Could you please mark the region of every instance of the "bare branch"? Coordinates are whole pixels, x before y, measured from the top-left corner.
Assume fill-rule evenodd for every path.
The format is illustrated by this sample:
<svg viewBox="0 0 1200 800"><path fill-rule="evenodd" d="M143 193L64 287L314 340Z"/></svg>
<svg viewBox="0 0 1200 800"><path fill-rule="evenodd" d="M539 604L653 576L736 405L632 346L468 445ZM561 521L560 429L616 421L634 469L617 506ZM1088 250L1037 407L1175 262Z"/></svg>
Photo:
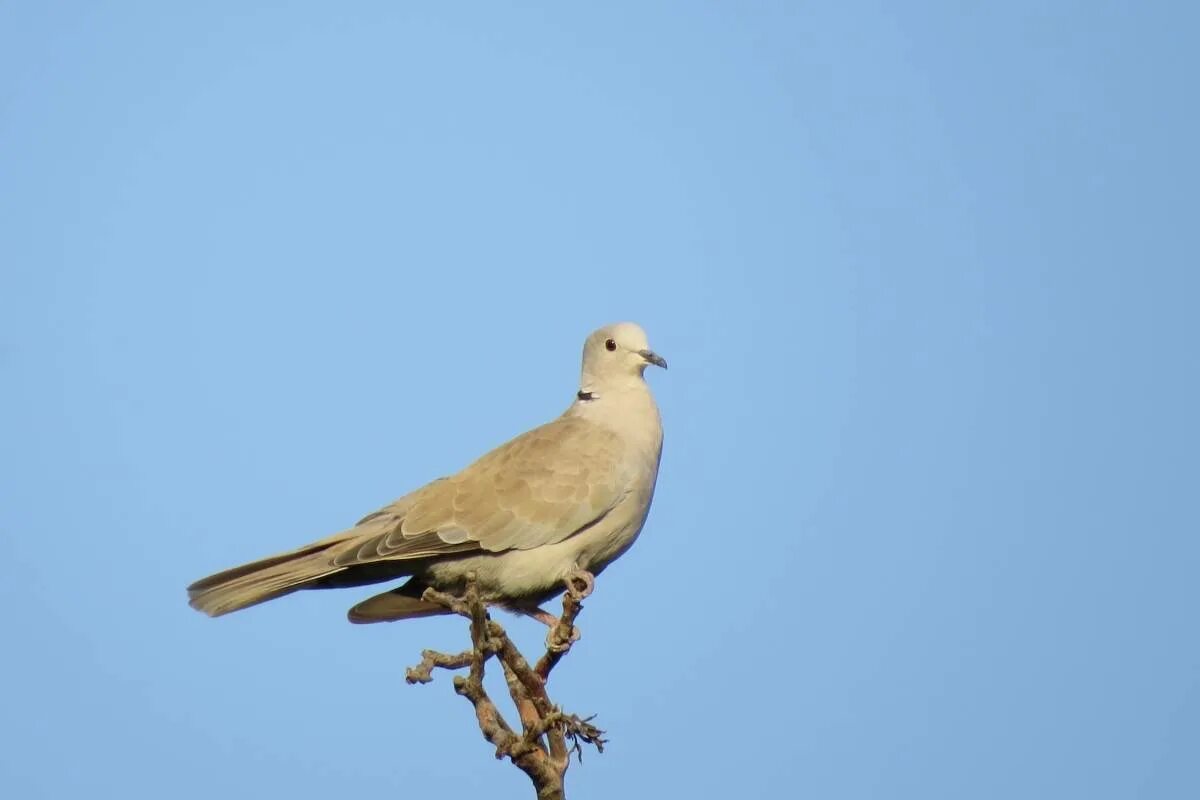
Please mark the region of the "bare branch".
<svg viewBox="0 0 1200 800"><path fill-rule="evenodd" d="M563 800L563 780L573 751L582 762L582 744L591 744L603 753L603 731L591 724L591 719L565 713L552 702L545 688L548 675L580 636L574 622L582 608L581 600L593 591L594 578L583 570L568 576L562 615L555 620L547 637L546 652L532 668L499 623L489 618L473 574L468 576L462 597L427 589L421 599L441 606L470 620L471 649L454 655L424 649L421 662L405 671L408 683L429 683L435 669L468 669L468 674L455 676L453 683L456 692L471 701L482 734L494 747L497 759L507 758L529 776L540 800ZM501 664L509 692L521 722L520 734L507 722L483 685L486 661L495 656Z"/></svg>
<svg viewBox="0 0 1200 800"><path fill-rule="evenodd" d="M432 672L434 668L440 668L453 670L469 666L472 662L474 655L473 651L465 651L459 654L449 655L428 649L422 651L422 661L417 665L406 670L406 681L411 684L420 683L429 683L433 680Z"/></svg>

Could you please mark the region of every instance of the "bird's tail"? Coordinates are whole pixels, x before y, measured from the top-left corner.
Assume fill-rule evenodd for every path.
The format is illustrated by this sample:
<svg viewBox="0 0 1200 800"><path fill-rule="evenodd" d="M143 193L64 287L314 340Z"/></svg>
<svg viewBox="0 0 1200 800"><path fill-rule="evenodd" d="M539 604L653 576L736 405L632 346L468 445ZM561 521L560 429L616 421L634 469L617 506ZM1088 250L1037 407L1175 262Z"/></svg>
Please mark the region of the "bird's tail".
<svg viewBox="0 0 1200 800"><path fill-rule="evenodd" d="M219 616L267 601L309 586L333 574L343 571L344 567L335 566L328 551L336 542L325 540L301 549L269 557L220 572L195 582L188 587L189 604L194 608L213 617Z"/></svg>
<svg viewBox="0 0 1200 800"><path fill-rule="evenodd" d="M447 609L441 606L423 601L421 595L426 585L415 578L402 586L387 592L375 595L357 604L348 611L348 618L352 623L361 624L393 621L452 613Z"/></svg>

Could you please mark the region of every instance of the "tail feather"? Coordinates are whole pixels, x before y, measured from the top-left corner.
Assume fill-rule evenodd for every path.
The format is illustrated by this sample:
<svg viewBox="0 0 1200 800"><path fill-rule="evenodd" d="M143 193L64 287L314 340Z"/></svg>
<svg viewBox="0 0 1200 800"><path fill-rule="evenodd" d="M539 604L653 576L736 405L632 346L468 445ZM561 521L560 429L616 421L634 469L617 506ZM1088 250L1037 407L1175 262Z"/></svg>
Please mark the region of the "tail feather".
<svg viewBox="0 0 1200 800"><path fill-rule="evenodd" d="M420 595L425 588L424 584L411 580L403 586L390 591L375 595L357 604L348 611L349 622L360 624L395 621L450 613L446 608L420 599Z"/></svg>
<svg viewBox="0 0 1200 800"><path fill-rule="evenodd" d="M304 588L332 574L342 572L346 567L334 567L327 551L333 543L321 542L299 550L270 557L229 569L200 580L188 587L189 605L213 617L219 616L267 601Z"/></svg>

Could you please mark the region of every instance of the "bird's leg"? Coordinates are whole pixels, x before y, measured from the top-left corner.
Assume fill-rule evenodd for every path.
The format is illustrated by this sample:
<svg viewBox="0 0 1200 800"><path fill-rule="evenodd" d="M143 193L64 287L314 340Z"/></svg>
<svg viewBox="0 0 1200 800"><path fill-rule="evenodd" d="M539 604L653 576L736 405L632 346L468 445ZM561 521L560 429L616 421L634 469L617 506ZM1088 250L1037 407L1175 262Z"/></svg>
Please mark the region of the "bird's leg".
<svg viewBox="0 0 1200 800"><path fill-rule="evenodd" d="M539 607L524 613L528 616L535 619L552 628L558 621L558 617Z"/></svg>

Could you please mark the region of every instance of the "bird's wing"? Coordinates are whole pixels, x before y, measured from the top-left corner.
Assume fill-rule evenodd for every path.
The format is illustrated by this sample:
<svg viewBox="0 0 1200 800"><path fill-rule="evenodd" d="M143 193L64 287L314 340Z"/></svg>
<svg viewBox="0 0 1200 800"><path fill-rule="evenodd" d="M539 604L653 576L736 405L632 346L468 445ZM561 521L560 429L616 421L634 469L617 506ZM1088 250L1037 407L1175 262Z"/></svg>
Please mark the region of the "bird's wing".
<svg viewBox="0 0 1200 800"><path fill-rule="evenodd" d="M621 467L625 448L618 434L587 420L565 416L520 435L482 457L457 474L433 482L361 520L334 549L332 566L347 567L386 560L401 560L476 552L499 552L512 549L525 550L559 542L600 520L619 503L626 489Z"/></svg>

